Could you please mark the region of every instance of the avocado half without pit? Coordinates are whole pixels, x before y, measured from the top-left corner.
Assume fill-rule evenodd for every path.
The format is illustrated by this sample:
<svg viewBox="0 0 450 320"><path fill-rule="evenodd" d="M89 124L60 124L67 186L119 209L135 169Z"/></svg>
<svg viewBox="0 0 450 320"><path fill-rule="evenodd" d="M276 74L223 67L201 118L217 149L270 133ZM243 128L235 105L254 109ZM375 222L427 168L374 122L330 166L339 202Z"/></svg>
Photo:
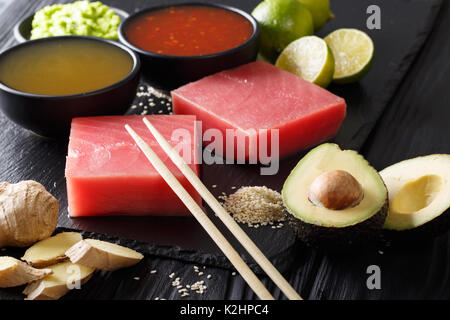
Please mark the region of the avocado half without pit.
<svg viewBox="0 0 450 320"><path fill-rule="evenodd" d="M337 248L346 247L350 244L357 245L365 245L377 239L387 216L388 204L388 194L385 184L376 170L359 154L355 151L349 150L341 150L337 144L325 143L312 150L297 164L288 177L283 187L282 194L285 207L290 214L289 219L291 225L301 240L310 245Z"/></svg>
<svg viewBox="0 0 450 320"><path fill-rule="evenodd" d="M450 155L446 154L436 154L407 160L397 163L382 170L380 174L385 182L388 189L390 202L389 205L389 213L385 222L384 228L388 230L401 231L416 231L415 233L422 231L432 235L436 235L447 230L450 226L450 213L448 209L450 206Z"/></svg>

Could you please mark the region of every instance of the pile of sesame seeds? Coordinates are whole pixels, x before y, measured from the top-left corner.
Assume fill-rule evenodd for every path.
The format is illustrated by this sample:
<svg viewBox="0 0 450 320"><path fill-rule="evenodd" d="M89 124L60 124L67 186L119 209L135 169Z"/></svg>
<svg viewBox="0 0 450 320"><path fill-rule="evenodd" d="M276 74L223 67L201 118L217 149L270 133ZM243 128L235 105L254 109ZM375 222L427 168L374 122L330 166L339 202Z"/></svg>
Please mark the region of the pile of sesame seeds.
<svg viewBox="0 0 450 320"><path fill-rule="evenodd" d="M285 221L286 217L283 205L281 194L264 186L249 186L239 188L236 192L228 196L224 195L218 197L223 200L223 206L233 217L238 222L247 224L249 227L258 228L259 226L272 225L272 228L279 228L283 227L282 221ZM274 225L277 221L278 225Z"/></svg>

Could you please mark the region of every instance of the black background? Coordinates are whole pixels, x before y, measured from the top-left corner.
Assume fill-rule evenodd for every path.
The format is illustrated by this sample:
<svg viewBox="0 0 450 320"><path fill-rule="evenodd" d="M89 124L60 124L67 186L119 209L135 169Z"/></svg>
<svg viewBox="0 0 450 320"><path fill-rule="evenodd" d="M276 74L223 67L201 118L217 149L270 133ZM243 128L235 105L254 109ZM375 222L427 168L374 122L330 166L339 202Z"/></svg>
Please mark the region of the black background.
<svg viewBox="0 0 450 320"><path fill-rule="evenodd" d="M417 0L387 0L383 1L331 0L332 10L337 16L318 33L322 36L340 27L355 27L367 31L375 41L375 59L371 71L360 83L344 86L330 86L331 91L345 98L348 104L348 115L341 130L335 140L343 147L360 150L377 170L396 162L416 156L434 153L450 153L450 131L448 125L450 120L448 80L450 75L448 30L450 30L450 11L448 2ZM101 273L92 279L83 290L69 294L66 299L152 299L157 296L169 299L178 299L179 295L171 286L166 274L175 272L188 282L196 281L193 264L206 265L213 278L206 294L189 298L196 299L251 299L256 298L240 277L231 276L229 265L193 218L114 218L72 219L67 218L64 168L67 146L65 141L58 142L41 139L20 128L0 115L0 180L15 182L26 179L34 179L44 184L61 202L62 210L59 222L60 226L104 233L142 242L138 243L111 238L106 239L134 246L147 254L145 261L136 267L112 273ZM347 255L333 255L306 248L296 241L290 229L286 227L277 231L267 228L245 230L284 273L289 280L305 299L389 299L450 298L449 233L433 239L418 239ZM212 192L217 195L232 192L231 186L252 185L265 185L280 190L285 177L305 152L301 152L282 161L279 174L275 177L260 177L258 166L202 166L202 179L207 186L218 185ZM0 47L6 48L14 44L11 27L19 20L53 1L20 1L12 3L0 16ZM365 11L369 4L377 4L381 7L382 29L370 31L365 26L367 15ZM366 268L373 264L379 265L382 272L382 290L368 290L366 286ZM108 4L132 12L151 5L174 2L168 1L103 1ZM236 1L220 1L250 11L259 1ZM0 298L8 299L21 298L19 289L0 290ZM263 278L276 297L283 297L270 281ZM151 269L159 270L156 277L148 275ZM20 249L10 252L20 256Z"/></svg>

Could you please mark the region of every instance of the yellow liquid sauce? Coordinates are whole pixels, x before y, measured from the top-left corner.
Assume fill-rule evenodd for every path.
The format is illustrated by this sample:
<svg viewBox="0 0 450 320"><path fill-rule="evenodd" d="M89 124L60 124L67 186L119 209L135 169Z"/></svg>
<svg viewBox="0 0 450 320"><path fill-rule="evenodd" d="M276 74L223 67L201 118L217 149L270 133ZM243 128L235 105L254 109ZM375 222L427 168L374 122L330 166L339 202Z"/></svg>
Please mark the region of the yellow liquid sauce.
<svg viewBox="0 0 450 320"><path fill-rule="evenodd" d="M123 79L132 71L133 61L128 53L112 45L85 39L74 39L61 41L56 40L28 45L9 53L0 60L0 82L11 88L22 92L45 95L66 95L86 93L107 87Z"/></svg>

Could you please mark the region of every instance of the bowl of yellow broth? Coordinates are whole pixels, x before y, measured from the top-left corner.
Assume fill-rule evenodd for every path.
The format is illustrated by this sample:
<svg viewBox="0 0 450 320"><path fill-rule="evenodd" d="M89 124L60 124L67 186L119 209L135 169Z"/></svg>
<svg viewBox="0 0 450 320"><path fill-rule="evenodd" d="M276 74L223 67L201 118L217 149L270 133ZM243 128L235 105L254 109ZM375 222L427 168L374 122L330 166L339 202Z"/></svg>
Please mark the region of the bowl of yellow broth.
<svg viewBox="0 0 450 320"><path fill-rule="evenodd" d="M0 54L0 108L8 118L25 128L39 135L47 137L65 137L69 132L71 120L75 117L124 114L129 108L135 97L139 79L140 59L134 52L126 47L114 41L94 37L78 36L62 36L45 38L25 42L8 49Z"/></svg>

